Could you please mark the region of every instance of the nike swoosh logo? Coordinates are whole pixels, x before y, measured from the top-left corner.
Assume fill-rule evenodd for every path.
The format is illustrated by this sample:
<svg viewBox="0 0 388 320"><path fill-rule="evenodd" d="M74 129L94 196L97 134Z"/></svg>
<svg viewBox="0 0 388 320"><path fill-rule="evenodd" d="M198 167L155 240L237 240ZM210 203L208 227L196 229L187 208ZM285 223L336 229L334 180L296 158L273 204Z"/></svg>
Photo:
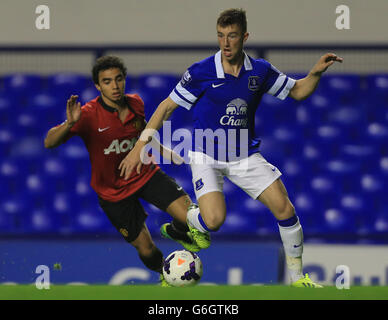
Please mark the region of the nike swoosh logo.
<svg viewBox="0 0 388 320"><path fill-rule="evenodd" d="M275 171L276 171L276 168L273 168L270 170Z"/></svg>
<svg viewBox="0 0 388 320"><path fill-rule="evenodd" d="M183 189L183 187L178 187L177 190L179 191Z"/></svg>
<svg viewBox="0 0 388 320"><path fill-rule="evenodd" d="M302 246L302 243L298 244L300 245L293 245L294 248L298 248L298 247Z"/></svg>
<svg viewBox="0 0 388 320"><path fill-rule="evenodd" d="M222 83L220 84L212 84L212 87L215 88L219 87L225 84L226 83Z"/></svg>
<svg viewBox="0 0 388 320"><path fill-rule="evenodd" d="M102 132L110 128L111 127L107 127L102 129L100 128L97 129L99 130L97 131Z"/></svg>

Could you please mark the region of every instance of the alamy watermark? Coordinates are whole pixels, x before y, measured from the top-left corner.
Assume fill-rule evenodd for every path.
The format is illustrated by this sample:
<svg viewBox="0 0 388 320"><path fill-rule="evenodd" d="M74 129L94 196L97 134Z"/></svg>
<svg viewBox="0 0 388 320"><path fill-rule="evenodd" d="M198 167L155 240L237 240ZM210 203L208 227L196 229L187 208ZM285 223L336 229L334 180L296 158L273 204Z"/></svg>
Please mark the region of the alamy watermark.
<svg viewBox="0 0 388 320"><path fill-rule="evenodd" d="M349 30L350 28L350 8L346 5L340 5L336 7L335 13L338 14L338 15L335 21L335 25L338 30L345 30L343 29Z"/></svg>
<svg viewBox="0 0 388 320"><path fill-rule="evenodd" d="M50 10L48 6L46 5L38 5L35 9L35 13L38 15L35 20L35 25L36 29L41 30L46 30L50 29Z"/></svg>
<svg viewBox="0 0 388 320"><path fill-rule="evenodd" d="M38 265L36 268L35 273L40 275L36 278L35 284L36 288L40 290L45 289L50 289L50 270L48 266L46 265Z"/></svg>
<svg viewBox="0 0 388 320"><path fill-rule="evenodd" d="M189 129L182 128L172 131L170 121L165 121L163 125L163 138L161 142L159 131L151 129L147 129L143 131L139 139L143 141L148 141L149 137L163 145L182 157L186 163L192 163L194 160L190 155L190 151L194 150L201 153L205 153L206 156L194 158L196 164L213 164L216 160L222 162L230 162L239 161L248 157L249 141L249 136L248 129L229 129L219 128L214 131L210 128L206 129L195 129L192 133ZM161 158L159 147L159 143L148 143L145 147L142 153L141 161L145 164L152 162L167 164L171 164L171 158ZM133 147L134 142L123 143L123 141L119 145L117 141L115 149L111 146L104 151L106 152L117 152L117 147L122 147L124 152ZM173 148L172 145L174 142L177 143Z"/></svg>
<svg viewBox="0 0 388 320"><path fill-rule="evenodd" d="M337 276L335 284L337 289L350 289L350 270L348 266L344 265L338 265L336 268L336 272Z"/></svg>

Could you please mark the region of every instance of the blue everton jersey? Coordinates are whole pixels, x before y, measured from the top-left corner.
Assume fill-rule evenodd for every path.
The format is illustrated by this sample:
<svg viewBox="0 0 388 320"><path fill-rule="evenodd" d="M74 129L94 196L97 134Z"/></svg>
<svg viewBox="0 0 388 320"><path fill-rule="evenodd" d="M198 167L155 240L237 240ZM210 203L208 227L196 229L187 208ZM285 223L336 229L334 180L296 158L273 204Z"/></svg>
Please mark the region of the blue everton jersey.
<svg viewBox="0 0 388 320"><path fill-rule="evenodd" d="M268 62L262 59L254 59L245 54L244 63L238 77L224 73L221 58L221 50L214 55L192 65L184 74L181 80L170 94L170 98L179 105L194 112L194 128L192 146L193 150L203 152L215 159L222 161L234 161L248 156L258 151L259 141L254 134L254 121L257 108L264 93L268 93L282 100L286 98L296 82L279 71Z"/></svg>

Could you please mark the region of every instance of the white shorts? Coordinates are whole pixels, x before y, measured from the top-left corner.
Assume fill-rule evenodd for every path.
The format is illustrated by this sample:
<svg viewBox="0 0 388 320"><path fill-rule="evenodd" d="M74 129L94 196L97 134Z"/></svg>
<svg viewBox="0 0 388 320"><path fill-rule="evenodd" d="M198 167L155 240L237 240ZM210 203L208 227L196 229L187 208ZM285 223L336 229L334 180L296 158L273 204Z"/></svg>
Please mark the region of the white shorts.
<svg viewBox="0 0 388 320"><path fill-rule="evenodd" d="M274 166L265 160L263 156L259 153L252 154L250 157L238 161L230 162L225 162L217 161L202 153L198 152L189 152L190 163L192 174L192 180L197 200L203 195L207 193L216 191L223 192L224 177L226 177L233 183L246 192L251 198L255 199L268 187L281 176L281 172Z"/></svg>

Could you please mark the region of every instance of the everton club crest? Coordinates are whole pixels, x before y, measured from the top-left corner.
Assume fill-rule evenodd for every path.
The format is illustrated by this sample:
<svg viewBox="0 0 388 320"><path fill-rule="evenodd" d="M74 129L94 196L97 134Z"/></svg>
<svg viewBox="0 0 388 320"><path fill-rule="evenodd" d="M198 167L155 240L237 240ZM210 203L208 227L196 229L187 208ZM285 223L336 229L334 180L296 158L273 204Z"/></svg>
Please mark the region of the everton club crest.
<svg viewBox="0 0 388 320"><path fill-rule="evenodd" d="M258 91L259 87L259 77L257 76L250 76L248 79L248 86L249 90L254 91Z"/></svg>

